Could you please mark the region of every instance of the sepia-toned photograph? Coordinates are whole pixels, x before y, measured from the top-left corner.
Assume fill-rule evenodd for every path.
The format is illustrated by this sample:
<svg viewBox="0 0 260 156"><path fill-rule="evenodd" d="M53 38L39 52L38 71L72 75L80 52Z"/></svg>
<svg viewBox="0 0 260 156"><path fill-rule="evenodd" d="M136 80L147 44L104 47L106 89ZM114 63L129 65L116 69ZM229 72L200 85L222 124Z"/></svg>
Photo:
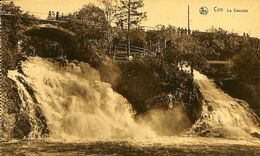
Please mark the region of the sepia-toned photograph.
<svg viewBox="0 0 260 156"><path fill-rule="evenodd" d="M260 0L0 0L0 156L72 156L95 155L168 156L176 155L221 156L260 156Z"/></svg>

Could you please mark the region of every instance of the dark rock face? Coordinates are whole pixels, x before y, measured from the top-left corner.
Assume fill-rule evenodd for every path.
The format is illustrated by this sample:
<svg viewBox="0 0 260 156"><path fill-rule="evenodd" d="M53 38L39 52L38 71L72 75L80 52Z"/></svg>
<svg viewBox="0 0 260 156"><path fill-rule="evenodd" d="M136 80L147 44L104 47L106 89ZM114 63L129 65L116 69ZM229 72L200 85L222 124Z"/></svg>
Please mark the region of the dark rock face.
<svg viewBox="0 0 260 156"><path fill-rule="evenodd" d="M2 84L1 88L2 94L1 92L2 100L1 102L2 106L1 111L3 111L3 115L2 117L3 121L2 127L0 127L2 132L0 135L1 137L5 137L9 138L12 137L12 133L10 131L8 127L13 127L14 125L13 121L9 122L4 120L13 120L8 118L10 117L5 117L5 115L9 115L17 117L20 112L20 107L22 102L19 96L17 86L15 83L15 82L8 78L7 77L6 75L3 75L1 84Z"/></svg>
<svg viewBox="0 0 260 156"><path fill-rule="evenodd" d="M13 122L11 121L3 121L4 124L2 126L3 134L1 134L2 137L21 139L28 137L28 136L32 130L33 124L32 126L31 120L28 114L30 113L26 112L27 108L22 108L22 101L19 96L19 91L17 86L15 82L4 75L3 78L2 84L3 94L3 101L5 110L3 115L5 115L10 116L8 115L14 116L14 119L11 119L4 117L4 120L14 120ZM44 136L48 135L49 131L46 122L46 120L39 106L39 104L34 94L34 90L20 77L18 77L18 80L23 84L33 100L35 112L36 112L36 118L37 123L33 123L38 125L39 127L39 132L40 137L44 137ZM23 72L20 69L21 73Z"/></svg>
<svg viewBox="0 0 260 156"><path fill-rule="evenodd" d="M20 97L19 99L18 90L16 84L11 80L10 79L6 79L7 83L4 85L6 85L4 89L7 89L8 90L7 93L8 102L5 104L9 105L7 106L8 110L8 114L12 114L19 113L21 101Z"/></svg>
<svg viewBox="0 0 260 156"><path fill-rule="evenodd" d="M38 132L41 137L43 137L49 134L49 131L47 125L45 116L43 114L41 109L40 109L38 101L34 93L34 91L32 87L28 84L27 83L22 77L18 77L18 80L23 84L30 96L33 101L34 105L34 108L36 113L37 123L34 124L36 124L40 127L39 128ZM24 134L24 137L27 137L27 128L22 126L19 128L23 129L19 131L26 132L21 134ZM18 121L18 126L20 126L19 123ZM30 121L29 119L28 117L28 121ZM30 129L32 126L31 124ZM24 123L27 124L27 122Z"/></svg>
<svg viewBox="0 0 260 156"><path fill-rule="evenodd" d="M260 139L260 134L256 132L255 132L251 134L252 136Z"/></svg>
<svg viewBox="0 0 260 156"><path fill-rule="evenodd" d="M20 139L24 139L22 138L28 137L28 136L31 131L32 126L31 125L29 121L29 116L27 115L17 115L15 125L13 129L12 134L13 138Z"/></svg>
<svg viewBox="0 0 260 156"><path fill-rule="evenodd" d="M41 110L38 105L35 109L36 109L36 117L40 120L38 120L40 127L40 132L39 132L42 138L43 137L48 136L49 132L49 129L48 128L46 119Z"/></svg>
<svg viewBox="0 0 260 156"><path fill-rule="evenodd" d="M190 115L190 119L194 122L198 116L193 114L199 111L192 107L199 107L199 102L197 98L198 96L195 88L196 88L190 75L178 69L178 67L173 65L161 63L158 59L150 58L144 59L136 59L132 62L124 63L119 64L120 72L120 78L118 79L116 87L114 87L115 90L126 98L132 104L133 108L138 114L142 114L152 109L162 109L166 110L175 107L175 105L180 105L188 112L186 113Z"/></svg>

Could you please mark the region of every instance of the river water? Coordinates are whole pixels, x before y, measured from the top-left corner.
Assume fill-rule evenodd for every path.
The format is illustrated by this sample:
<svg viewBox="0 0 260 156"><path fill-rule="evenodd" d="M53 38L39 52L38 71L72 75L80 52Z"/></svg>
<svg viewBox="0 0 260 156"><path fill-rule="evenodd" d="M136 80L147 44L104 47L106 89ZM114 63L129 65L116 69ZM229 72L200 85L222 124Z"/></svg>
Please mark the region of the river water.
<svg viewBox="0 0 260 156"><path fill-rule="evenodd" d="M19 71L9 71L8 75L17 85L22 103L21 112L28 114L30 124L32 127L27 139L21 140L5 140L0 143L0 149L2 154L7 155L13 155L17 154L28 155L71 155L100 154L149 155L167 155L188 154L192 155L201 154L219 154L238 155L236 154L256 155L260 154L260 140L255 138L253 134L259 134L259 120L251 110L246 102L232 98L216 87L215 83L199 72L195 71L194 78L204 99L202 109L202 113L200 119L188 130L180 134L166 137L165 131L174 131L173 126L182 119L185 125L187 116L177 109L165 115L165 112L152 114L153 118L146 122L136 122L134 118L134 112L130 105L124 97L114 91L109 84L100 81L100 76L98 72L85 63L71 63L64 67L50 60L37 57L32 57L23 62ZM46 137L42 137L44 128L43 123L45 123L49 132ZM160 125L161 120L173 121L168 125L164 124ZM46 119L44 120L36 114L39 113L38 108L40 108L42 114ZM33 95L28 89L28 85L34 91ZM203 135L208 137L198 137Z"/></svg>

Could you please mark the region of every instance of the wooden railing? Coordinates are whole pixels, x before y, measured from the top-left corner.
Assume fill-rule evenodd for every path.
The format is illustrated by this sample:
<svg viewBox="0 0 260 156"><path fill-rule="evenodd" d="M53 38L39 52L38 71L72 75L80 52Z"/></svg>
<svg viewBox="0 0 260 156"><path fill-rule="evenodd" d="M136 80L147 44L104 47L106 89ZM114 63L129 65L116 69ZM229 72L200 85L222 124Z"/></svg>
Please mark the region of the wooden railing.
<svg viewBox="0 0 260 156"><path fill-rule="evenodd" d="M142 54L149 53L154 53L148 49L140 47L134 46L130 46L130 52L133 53L141 53L139 54L144 53ZM122 52L126 52L126 54L128 50L128 46L124 44L117 44L115 45L115 49L116 53L118 51Z"/></svg>
<svg viewBox="0 0 260 156"><path fill-rule="evenodd" d="M211 65L215 65L213 64L218 65L232 65L233 63L233 62L229 60L230 61L219 61L213 60L215 61L211 60L207 60L207 64Z"/></svg>

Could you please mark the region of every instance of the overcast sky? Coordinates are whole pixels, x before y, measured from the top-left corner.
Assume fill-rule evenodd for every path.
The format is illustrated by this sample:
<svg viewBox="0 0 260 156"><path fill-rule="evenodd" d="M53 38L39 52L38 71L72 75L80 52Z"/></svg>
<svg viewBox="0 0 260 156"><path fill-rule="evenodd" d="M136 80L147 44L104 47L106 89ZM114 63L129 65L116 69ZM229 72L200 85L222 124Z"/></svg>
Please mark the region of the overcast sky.
<svg viewBox="0 0 260 156"><path fill-rule="evenodd" d="M191 29L197 29L203 31L212 27L221 27L227 30L242 34L244 32L248 32L251 36L255 36L260 38L260 0L144 0L145 5L144 10L147 11L148 18L143 24L147 26L154 26L158 24L171 25L179 27L187 27L187 6L190 5ZM36 15L42 18L46 18L47 14L39 14L42 13L48 13L49 10L52 10L67 13L79 10L81 6L90 2L97 3L97 0L15 0L15 4L19 5L24 11L37 12ZM201 15L199 12L199 8L203 6L207 7L209 11L207 15ZM237 9L245 9L249 11L242 13L240 12L234 12L235 7ZM227 12L227 8L233 11L231 12ZM218 12L215 11L217 6ZM220 11L222 7L223 11Z"/></svg>

